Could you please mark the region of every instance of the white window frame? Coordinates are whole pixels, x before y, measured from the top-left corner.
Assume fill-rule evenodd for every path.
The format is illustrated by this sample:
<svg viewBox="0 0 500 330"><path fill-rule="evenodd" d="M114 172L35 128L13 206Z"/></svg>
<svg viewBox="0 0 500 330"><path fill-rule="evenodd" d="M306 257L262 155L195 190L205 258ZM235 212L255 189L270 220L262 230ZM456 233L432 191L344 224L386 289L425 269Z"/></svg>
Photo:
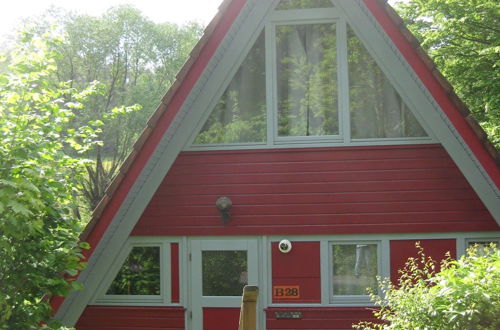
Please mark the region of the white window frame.
<svg viewBox="0 0 500 330"><path fill-rule="evenodd" d="M333 254L332 247L335 245L356 245L361 244L372 245L376 245L377 257L377 277L382 275L381 241L361 240L359 241L330 241L328 245L329 250L328 261L329 274L328 278L329 286L329 293L330 303L334 305L350 306L354 306L373 305L373 304L368 293L365 295L334 295L333 292L334 288L332 280L333 276ZM377 288L377 294L380 294L380 290Z"/></svg>
<svg viewBox="0 0 500 330"><path fill-rule="evenodd" d="M469 238L465 239L465 245L464 243L465 252L466 252L468 248L472 245L476 243L478 244L489 243L495 243L498 249L499 247L500 249L500 238L498 237L486 237L482 238ZM459 258L459 256L456 257Z"/></svg>
<svg viewBox="0 0 500 330"><path fill-rule="evenodd" d="M272 142L276 145L304 143L304 142L313 143L335 142L339 143L344 141L343 124L345 115L345 111L342 106L344 103L342 99L344 96L340 74L336 77L339 88L336 96L338 104L338 114L337 118L339 127L339 134L334 135L312 136L279 136L278 103L277 97L278 93L277 88L277 83L276 38L276 26L282 26L324 24L333 24L335 27L337 41L341 34L339 20L334 18L320 18L310 19L302 17L299 19L289 19L281 21L274 21L267 26L266 31L266 39L269 38L271 45L271 49L266 48L266 53L270 55L266 59L266 74L272 76L272 86L268 88L272 96L273 101L271 107L268 107L268 117L272 119ZM337 58L337 73L342 69L342 64L339 58L343 50L339 50L339 44L338 40L336 44Z"/></svg>
<svg viewBox="0 0 500 330"><path fill-rule="evenodd" d="M261 292L267 302L267 306L275 308L279 308L284 307L288 308L323 307L371 307L375 305L368 295L359 296L355 295L345 296L333 296L333 285L331 279L333 274L332 255L332 245L337 244L351 245L354 244L377 244L377 258L378 276L385 279L390 277L390 241L395 239L394 235L375 235L371 234L351 235L347 234L339 235L334 235L308 236L287 235L266 237L267 243L266 254L262 257L267 259L267 269L265 285L262 289ZM272 242L276 243L285 238L289 239L292 243L297 242L319 242L320 246L320 277L321 297L320 302L316 303L273 302L272 297ZM379 290L378 295L383 293Z"/></svg>
<svg viewBox="0 0 500 330"><path fill-rule="evenodd" d="M178 243L180 252L180 240L160 239L153 237L129 237L123 249L109 269L102 282L97 289L93 304L100 305L142 306L152 306L179 305L179 303L172 303L171 298L171 243ZM160 251L160 295L112 295L106 293L127 258L134 247L159 247Z"/></svg>
<svg viewBox="0 0 500 330"><path fill-rule="evenodd" d="M267 133L265 142L217 144L194 144L195 139L212 111L208 111L193 132L184 150L229 150L275 148L342 146L421 144L435 143L436 141L428 127L410 110L414 106L406 99L404 94L399 93L411 112L417 119L428 135L427 137L366 138L354 140L351 136L351 120L349 108L349 88L348 65L347 32L347 21L338 7L331 8L306 9L274 10L268 14L267 21L264 25L258 25L258 30L248 34L250 41L240 54L231 58L236 58L235 64L230 70L228 75L221 80L216 93L206 102L211 110L213 109L237 70L246 57L254 42L263 31L265 35L266 93L267 112L266 117ZM278 136L278 130L276 45L275 28L279 25L317 24L332 23L336 25L337 41L337 55L338 113L339 135L312 136ZM394 84L391 77L386 77Z"/></svg>

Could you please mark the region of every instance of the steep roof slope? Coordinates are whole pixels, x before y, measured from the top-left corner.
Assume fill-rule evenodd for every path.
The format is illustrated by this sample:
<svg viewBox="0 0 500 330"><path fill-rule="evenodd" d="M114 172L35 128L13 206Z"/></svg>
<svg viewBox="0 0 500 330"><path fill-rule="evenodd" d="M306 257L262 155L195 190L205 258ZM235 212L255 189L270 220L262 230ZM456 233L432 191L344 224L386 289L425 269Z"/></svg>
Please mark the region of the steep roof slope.
<svg viewBox="0 0 500 330"><path fill-rule="evenodd" d="M192 120L188 110L198 89L202 88L207 78L220 60L219 54L230 43L237 31L244 28L245 18L249 15L264 15L267 10L275 5L278 1L246 0L224 0L219 8L219 12L205 30L204 34L191 53L189 58L178 74L176 80L163 98L118 174L106 191L105 195L95 210L91 221L81 236L81 240L89 242L93 248L85 253L90 262L86 270L78 278L89 290L73 293L65 301L55 299L53 303L58 318L70 325L74 324L85 306L91 298L92 284L89 278L100 271L105 260L109 260L121 247L155 190L155 185L151 181L159 183L175 159L187 137L180 127L187 121ZM500 155L487 139L486 135L457 96L448 82L437 70L435 65L422 49L418 42L404 26L401 17L383 0L334 0L339 7L347 7L355 3L367 13L380 28L393 46L411 68L451 124L456 136L451 138L459 141L444 145L457 164L461 164L466 159L465 165L460 167L499 224L500 222ZM252 11L252 6L264 8Z"/></svg>

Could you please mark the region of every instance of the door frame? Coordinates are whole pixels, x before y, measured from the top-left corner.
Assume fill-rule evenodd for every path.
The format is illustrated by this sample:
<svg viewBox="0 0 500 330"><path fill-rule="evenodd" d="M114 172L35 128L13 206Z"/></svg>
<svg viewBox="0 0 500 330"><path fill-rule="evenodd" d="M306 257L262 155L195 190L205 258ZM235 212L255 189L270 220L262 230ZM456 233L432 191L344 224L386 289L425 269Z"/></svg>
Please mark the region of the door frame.
<svg viewBox="0 0 500 330"><path fill-rule="evenodd" d="M189 282L187 324L189 329L203 329L203 307L239 308L241 303L241 297L204 297L202 294L202 267L201 252L205 250L214 250L229 251L236 250L247 251L248 271L248 285L259 285L259 290L262 294L264 288L260 286L265 278L262 273L265 268L262 261L263 241L261 237L198 237L188 239L188 245L189 275L187 278ZM264 321L262 306L262 295L260 295L257 310L257 320L258 324Z"/></svg>

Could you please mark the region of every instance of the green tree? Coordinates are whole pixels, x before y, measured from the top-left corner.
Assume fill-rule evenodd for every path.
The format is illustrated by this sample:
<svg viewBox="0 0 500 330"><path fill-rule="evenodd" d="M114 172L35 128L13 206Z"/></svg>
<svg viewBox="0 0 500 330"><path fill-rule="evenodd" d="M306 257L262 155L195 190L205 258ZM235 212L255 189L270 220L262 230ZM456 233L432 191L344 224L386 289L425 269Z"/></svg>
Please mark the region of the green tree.
<svg viewBox="0 0 500 330"><path fill-rule="evenodd" d="M409 28L421 42L422 46L436 63L439 69L454 87L457 93L470 109L472 113L488 134L489 138L497 148L500 148L500 99L498 95L500 88L500 71L498 67L500 63L500 2L496 0L411 0L397 4L396 8Z"/></svg>
<svg viewBox="0 0 500 330"><path fill-rule="evenodd" d="M396 284L392 284L388 279L379 281L384 297L372 295L372 299L381 308L373 313L382 322L378 324L370 322L361 322L352 327L359 329L488 329L500 329L500 273L500 251L495 245L487 246L474 246L469 249L466 255L458 260L446 259L441 264L441 271L436 274L437 263L425 255L422 249L417 245L419 249L419 257L409 259L405 267L400 273L401 277Z"/></svg>
<svg viewBox="0 0 500 330"><path fill-rule="evenodd" d="M103 122L103 129L99 136L103 144L88 151L85 156L94 161L86 166L87 175L83 182L83 192L91 209L95 207L102 197L106 188L130 151L133 143L146 125L147 120L157 107L164 93L173 82L175 77L201 33L201 27L195 23L182 26L169 23L157 24L149 20L138 10L131 6L120 6L109 9L104 15L94 16L69 13L59 9L52 9L39 19L32 19L30 23L41 35L55 25L60 33L65 36L65 41L54 48L60 55L56 61L56 69L49 80L55 85L67 81L71 82L70 87L81 89L95 81L99 81L100 92L87 98L84 109L77 111L75 125L81 125L87 122L99 120Z"/></svg>
<svg viewBox="0 0 500 330"><path fill-rule="evenodd" d="M80 109L86 97L93 92L93 87L78 93L65 82L54 87L49 84L48 78L55 70L55 53L50 51L59 41L46 35L44 39L34 38L32 34L24 33L17 49L10 54L10 64L7 72L0 75L0 329L29 329L45 324L55 326L55 321L50 320L51 309L47 299L53 295L64 296L72 289L80 286L70 278L83 268L84 264L80 261L81 249L89 247L84 243L78 244L78 235L81 229L78 219L75 215L77 181L83 174L85 161L67 155L72 150L86 151L98 132L95 127L88 126L72 129L72 122L75 118L74 111ZM64 101L69 93L73 96L71 102Z"/></svg>
<svg viewBox="0 0 500 330"><path fill-rule="evenodd" d="M200 26L193 24L182 27L170 23L156 24L148 19L138 10L130 6L120 6L111 9L99 18L85 15L74 15L60 19L62 29L67 37L67 42L61 44L57 50L62 55L57 62L57 81L72 81L74 87L81 88L94 81L99 81L102 85L102 93L92 96L86 104L84 112L78 113L81 123L106 118L104 129L100 137L103 143L90 151L86 156L94 161L87 166L87 176L83 185L84 193L92 209L95 207L102 197L106 188L130 151L131 146L145 126L147 120L156 108L166 90L174 80L177 73L201 33ZM128 107L119 116L111 115L118 106Z"/></svg>

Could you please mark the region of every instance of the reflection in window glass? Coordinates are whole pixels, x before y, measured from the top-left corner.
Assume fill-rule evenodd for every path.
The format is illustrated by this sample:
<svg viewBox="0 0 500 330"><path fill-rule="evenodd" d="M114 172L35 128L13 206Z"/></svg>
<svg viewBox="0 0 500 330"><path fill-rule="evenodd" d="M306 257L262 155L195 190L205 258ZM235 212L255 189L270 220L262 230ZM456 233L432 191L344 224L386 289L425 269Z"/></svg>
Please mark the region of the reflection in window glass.
<svg viewBox="0 0 500 330"><path fill-rule="evenodd" d="M498 247L500 246L498 240L478 240L476 241L469 241L467 247L468 249L474 247L476 250L476 254L479 255L485 255L487 251L493 247L493 246Z"/></svg>
<svg viewBox="0 0 500 330"><path fill-rule="evenodd" d="M106 294L111 295L160 295L160 247L133 247L129 255L122 266L119 272L111 284Z"/></svg>
<svg viewBox="0 0 500 330"><path fill-rule="evenodd" d="M266 142L266 94L265 71L265 50L264 33L261 34L231 81L195 140L194 144L248 143L253 142Z"/></svg>
<svg viewBox="0 0 500 330"><path fill-rule="evenodd" d="M203 296L241 296L243 288L248 282L247 263L247 251L202 251L202 274Z"/></svg>
<svg viewBox="0 0 500 330"><path fill-rule="evenodd" d="M278 111L278 136L308 136L339 135L338 116L336 29L334 24L308 24L306 25L284 25L276 27L276 36Z"/></svg>
<svg viewBox="0 0 500 330"><path fill-rule="evenodd" d="M331 1L332 0L282 0L275 9L279 10L298 9L319 8L325 8L334 7Z"/></svg>
<svg viewBox="0 0 500 330"><path fill-rule="evenodd" d="M424 130L381 70L349 26L348 28L348 54L349 76L349 85L351 128L353 139L366 138L426 137L427 135Z"/></svg>
<svg viewBox="0 0 500 330"><path fill-rule="evenodd" d="M375 292L377 288L376 276L378 271L377 260L377 244L339 244L337 245L332 245L333 273L333 295L368 295L367 288L372 288Z"/></svg>

